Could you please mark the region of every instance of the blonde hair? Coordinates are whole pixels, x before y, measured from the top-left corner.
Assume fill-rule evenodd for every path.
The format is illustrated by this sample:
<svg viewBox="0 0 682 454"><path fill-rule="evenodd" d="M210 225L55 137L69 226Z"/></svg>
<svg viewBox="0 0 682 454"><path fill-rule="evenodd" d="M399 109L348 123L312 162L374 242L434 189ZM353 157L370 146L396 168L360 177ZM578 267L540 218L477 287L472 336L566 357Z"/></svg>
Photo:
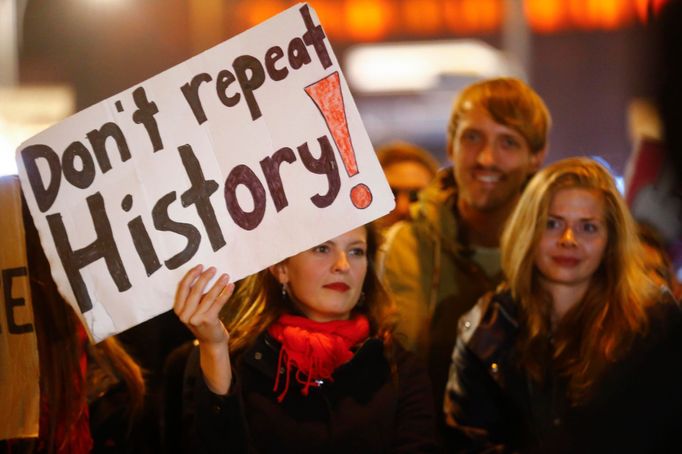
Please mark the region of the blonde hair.
<svg viewBox="0 0 682 454"><path fill-rule="evenodd" d="M459 95L455 100L448 125L447 138L447 151L450 155L461 118L474 108L480 107L486 110L496 122L516 130L525 138L532 153L540 153L546 146L548 132L551 125L551 118L545 103L535 91L522 81L514 78L495 78L481 81L468 86Z"/></svg>
<svg viewBox="0 0 682 454"><path fill-rule="evenodd" d="M284 313L292 313L297 312L290 299L282 295L282 286L272 274L268 268L241 281L231 301L226 305L221 316L230 335L230 350L232 354L237 354L252 344L256 338ZM367 272L363 285L364 299L355 306L353 314L361 313L368 317L370 324L370 335L383 338L387 347L390 343L395 325L395 306L386 289L376 274L375 258L379 245L380 237L374 225L367 223L367 257L368 263Z"/></svg>
<svg viewBox="0 0 682 454"><path fill-rule="evenodd" d="M626 352L635 336L647 330L648 322L645 307L655 301L658 290L645 269L635 223L610 174L602 165L588 158L572 158L556 162L540 171L530 182L508 222L501 237L501 261L512 295L519 303L521 328L518 343L521 363L532 378L542 382L546 362L551 354L558 372L568 379L569 396L573 402L580 402L588 396L591 386L607 366ZM603 197L608 238L602 262L596 271L585 297L563 317L555 331L553 347L549 347L551 299L538 285L535 255L548 219L548 210L553 197L559 190L575 187L595 190Z"/></svg>

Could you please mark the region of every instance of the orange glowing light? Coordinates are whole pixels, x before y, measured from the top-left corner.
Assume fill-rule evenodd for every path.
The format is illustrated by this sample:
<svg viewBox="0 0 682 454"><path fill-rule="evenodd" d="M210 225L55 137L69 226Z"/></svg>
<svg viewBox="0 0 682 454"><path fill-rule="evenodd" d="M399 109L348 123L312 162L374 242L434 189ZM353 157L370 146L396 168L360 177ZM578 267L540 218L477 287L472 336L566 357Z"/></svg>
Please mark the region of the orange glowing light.
<svg viewBox="0 0 682 454"><path fill-rule="evenodd" d="M526 0L524 6L527 19L532 29L537 32L542 33L547 33L556 31L561 29L565 26L566 20L564 5L562 0Z"/></svg>
<svg viewBox="0 0 682 454"><path fill-rule="evenodd" d="M479 0L478 3L479 14L478 16L480 29L483 31L494 31L500 27L502 20L503 13L501 0Z"/></svg>
<svg viewBox="0 0 682 454"><path fill-rule="evenodd" d="M502 7L501 0L451 0L444 3L444 14L447 26L454 32L462 34L470 34L490 32L498 28L501 22L502 12Z"/></svg>
<svg viewBox="0 0 682 454"><path fill-rule="evenodd" d="M594 29L601 29L610 30L618 28L628 22L631 16L630 3L622 0L585 0L583 6L584 22L587 28Z"/></svg>
<svg viewBox="0 0 682 454"><path fill-rule="evenodd" d="M239 13L242 18L246 21L249 26L253 26L260 23L281 12L289 6L287 2L275 0L261 0L257 2L245 2L240 4Z"/></svg>
<svg viewBox="0 0 682 454"><path fill-rule="evenodd" d="M402 14L402 21L407 31L419 34L435 34L440 28L442 24L441 15L441 3L437 0L411 0L403 3Z"/></svg>
<svg viewBox="0 0 682 454"><path fill-rule="evenodd" d="M447 27L454 32L459 33L467 33L467 23L463 18L460 12L460 6L459 2L453 1L445 3L444 13L444 17L446 22Z"/></svg>
<svg viewBox="0 0 682 454"><path fill-rule="evenodd" d="M345 34L345 25L343 19L343 12L342 5L340 2L333 0L312 0L310 3L311 5L317 13L321 24L327 35L332 38L342 38Z"/></svg>
<svg viewBox="0 0 682 454"><path fill-rule="evenodd" d="M348 36L352 39L360 41L375 41L384 38L388 33L390 29L390 18L392 9L386 0L349 0L345 2L345 20L348 31Z"/></svg>

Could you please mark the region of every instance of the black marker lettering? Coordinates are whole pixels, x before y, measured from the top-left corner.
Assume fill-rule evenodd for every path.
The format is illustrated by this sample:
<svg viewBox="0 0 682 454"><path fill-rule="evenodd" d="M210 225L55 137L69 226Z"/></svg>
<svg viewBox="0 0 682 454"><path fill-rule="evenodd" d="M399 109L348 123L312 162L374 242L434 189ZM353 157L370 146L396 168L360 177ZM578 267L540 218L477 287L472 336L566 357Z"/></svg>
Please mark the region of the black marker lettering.
<svg viewBox="0 0 682 454"><path fill-rule="evenodd" d="M178 148L182 161L191 183L191 187L181 195L181 201L183 208L194 204L200 217L210 241L213 251L216 251L226 245L224 238L214 210L210 201L210 196L218 190L219 186L217 182L213 180L206 180L199 162L193 152L192 148L188 145L183 145Z"/></svg>
<svg viewBox="0 0 682 454"><path fill-rule="evenodd" d="M276 68L275 63L285 55L282 48L278 46L274 46L269 49L266 53L265 58L265 65L268 75L272 80L276 81L283 80L287 76L289 72L287 68L283 67L280 69Z"/></svg>
<svg viewBox="0 0 682 454"><path fill-rule="evenodd" d="M311 17L308 5L305 5L299 9L307 29L307 31L303 36L304 42L308 45L313 45L320 61L324 69L326 69L332 65L331 59L325 45L324 40L326 37L322 28L320 25L315 26Z"/></svg>
<svg viewBox="0 0 682 454"><path fill-rule="evenodd" d="M107 122L98 130L91 130L87 135L102 173L108 172L111 168L111 164L107 153L106 146L107 139L113 138L117 145L122 163L131 158L130 150L129 150L126 139L118 125L112 122Z"/></svg>
<svg viewBox="0 0 682 454"><path fill-rule="evenodd" d="M295 153L290 148L284 147L275 152L271 157L267 157L260 161L261 168L264 174L270 194L273 199L277 213L288 205L288 201L284 190L280 172L280 167L283 162L292 163L296 161Z"/></svg>
<svg viewBox="0 0 682 454"><path fill-rule="evenodd" d="M28 146L21 151L21 155L31 187L40 211L45 212L51 207L57 196L61 181L61 167L58 155L49 146L41 144ZM46 187L44 183L36 161L43 158L47 163L49 170L49 179Z"/></svg>
<svg viewBox="0 0 682 454"><path fill-rule="evenodd" d="M12 289L14 278L25 276L27 276L27 267L20 267L2 270L2 276L3 290L5 302L6 317L8 328L8 332L11 334L20 334L34 332L33 325L29 323L18 325L14 316L14 308L25 305L25 298L12 298Z"/></svg>
<svg viewBox="0 0 682 454"><path fill-rule="evenodd" d="M253 171L245 165L239 165L232 169L225 182L224 194L228 211L235 223L242 228L246 230L254 230L261 222L265 213L266 201L266 196L264 187ZM244 185L250 192L253 199L254 207L251 212L244 211L239 204L236 195L236 190L239 185Z"/></svg>
<svg viewBox="0 0 682 454"><path fill-rule="evenodd" d="M154 152L164 149L157 123L154 117L159 111L156 103L148 101L146 93L143 87L139 87L133 91L133 97L136 105L138 108L133 114L133 121L137 124L143 124L152 144Z"/></svg>
<svg viewBox="0 0 682 454"><path fill-rule="evenodd" d="M252 120L256 120L262 115L260 109L253 93L257 89L265 82L265 73L263 67L258 59L249 55L243 55L236 58L233 63L233 67L235 71L237 79L239 83L251 114Z"/></svg>
<svg viewBox="0 0 682 454"><path fill-rule="evenodd" d="M182 223L171 220L168 214L168 206L175 201L177 197L175 192L170 192L157 201L152 210L152 215L156 229L160 231L167 231L179 234L187 239L187 244L183 250L164 262L167 268L171 270L178 268L189 261L194 255L198 249L201 241L201 234L193 225L186 223Z"/></svg>
<svg viewBox="0 0 682 454"><path fill-rule="evenodd" d="M297 148L302 161L305 167L310 171L317 174L326 175L328 180L329 190L325 195L317 194L311 197L311 201L319 208L324 208L332 204L338 194L341 185L338 167L335 158L334 151L326 135L317 139L321 149L321 153L319 159L314 158L309 150L307 142Z"/></svg>
<svg viewBox="0 0 682 454"><path fill-rule="evenodd" d="M306 47L303 41L299 38L295 38L289 43L288 52L288 56L289 62L293 69L298 69L304 65L310 63L311 59Z"/></svg>
<svg viewBox="0 0 682 454"><path fill-rule="evenodd" d="M218 96L222 103L226 106L231 107L235 105L239 102L241 98L241 94L238 92L231 96L227 96L226 92L229 85L233 83L236 79L233 73L228 70L221 70L218 74L217 78L216 87L216 91Z"/></svg>
<svg viewBox="0 0 682 454"><path fill-rule="evenodd" d="M183 85L181 90L193 113L199 125L203 124L207 119L198 92L201 84L212 80L211 76L206 73L201 73L193 77L192 81Z"/></svg>
<svg viewBox="0 0 682 454"><path fill-rule="evenodd" d="M95 164L89 151L81 142L75 141L70 144L63 153L62 160L62 170L67 181L77 188L84 189L90 186L94 180L95 176ZM79 158L82 166L81 171L75 168L75 158Z"/></svg>
<svg viewBox="0 0 682 454"><path fill-rule="evenodd" d="M131 286L113 236L112 231L105 208L102 195L98 192L86 198L96 233L96 239L90 244L78 250L73 249L63 222L61 214L51 214L46 217L57 251L81 312L85 313L92 309L92 303L85 284L80 272L82 268L102 258L104 259L109 273L120 292L128 290Z"/></svg>

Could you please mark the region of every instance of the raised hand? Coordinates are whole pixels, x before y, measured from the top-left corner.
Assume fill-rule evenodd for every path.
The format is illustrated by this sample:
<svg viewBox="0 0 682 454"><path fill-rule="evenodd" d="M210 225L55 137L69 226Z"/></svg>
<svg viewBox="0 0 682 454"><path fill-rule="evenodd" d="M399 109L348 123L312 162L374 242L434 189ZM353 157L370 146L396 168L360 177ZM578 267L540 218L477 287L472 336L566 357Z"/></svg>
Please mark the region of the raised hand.
<svg viewBox="0 0 682 454"><path fill-rule="evenodd" d="M182 279L179 284L175 295L174 310L177 315L196 337L200 343L215 344L227 341L229 336L219 317L220 311L231 295L234 289L234 284L229 282L229 275L223 274L205 294L204 292L208 283L216 274L216 270L213 266L204 271L202 265L198 265L190 270Z"/></svg>
<svg viewBox="0 0 682 454"><path fill-rule="evenodd" d="M199 342L200 350L200 362L205 381L210 390L218 394L226 394L229 390L232 375L231 374L228 344L229 334L219 317L220 311L234 291L234 284L229 282L229 275L222 274L206 293L205 290L208 283L216 274L216 269L211 267L204 271L202 265L198 265L187 272L178 285L174 303L174 311L180 319L191 331Z"/></svg>

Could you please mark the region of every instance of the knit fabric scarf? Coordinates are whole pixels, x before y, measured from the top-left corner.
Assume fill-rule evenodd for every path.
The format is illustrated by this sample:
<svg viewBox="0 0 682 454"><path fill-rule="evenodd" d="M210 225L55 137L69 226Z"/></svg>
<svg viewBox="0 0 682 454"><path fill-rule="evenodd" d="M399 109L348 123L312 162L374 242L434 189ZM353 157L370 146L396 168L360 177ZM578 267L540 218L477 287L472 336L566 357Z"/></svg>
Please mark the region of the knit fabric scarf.
<svg viewBox="0 0 682 454"><path fill-rule="evenodd" d="M284 314L268 328L268 333L282 345L279 356L277 370L278 372L273 391L277 392L280 382L281 371L284 366L286 373L284 387L277 399L281 403L289 388L291 366L296 368L295 378L303 386L301 393L307 397L311 386L319 386L318 380L332 380L332 373L341 365L349 361L353 356L352 347L365 340L369 335L369 321L364 315L358 315L352 319L326 322L317 322L304 317Z"/></svg>

